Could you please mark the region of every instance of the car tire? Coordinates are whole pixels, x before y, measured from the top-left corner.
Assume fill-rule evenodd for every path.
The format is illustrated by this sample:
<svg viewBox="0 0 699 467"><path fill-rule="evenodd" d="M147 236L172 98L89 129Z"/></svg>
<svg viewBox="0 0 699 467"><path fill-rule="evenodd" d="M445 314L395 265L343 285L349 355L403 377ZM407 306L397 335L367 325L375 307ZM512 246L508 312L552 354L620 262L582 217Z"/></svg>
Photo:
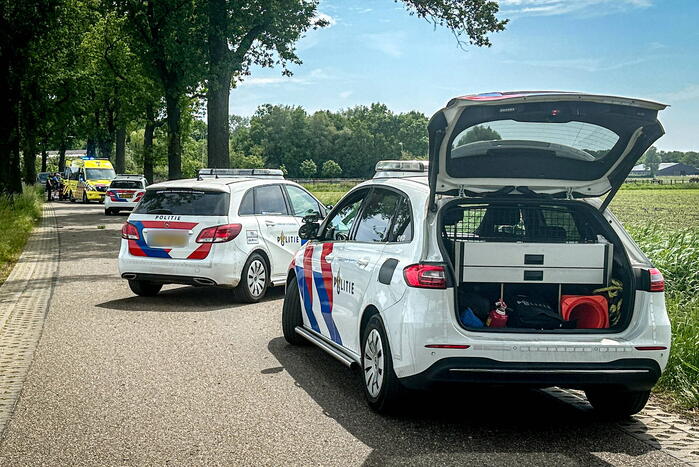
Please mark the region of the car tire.
<svg viewBox="0 0 699 467"><path fill-rule="evenodd" d="M129 286L133 293L137 295L147 297L151 297L157 295L161 289L164 284L141 280L129 280L128 282Z"/></svg>
<svg viewBox="0 0 699 467"><path fill-rule="evenodd" d="M248 303L256 303L264 297L269 284L269 268L265 259L258 253L253 253L248 259L243 267L240 281L238 285L234 290L235 295L238 301Z"/></svg>
<svg viewBox="0 0 699 467"><path fill-rule="evenodd" d="M82 199L82 203L84 204L88 204L89 202L89 200L87 196L86 192L83 192Z"/></svg>
<svg viewBox="0 0 699 467"><path fill-rule="evenodd" d="M292 345L301 345L308 344L307 340L295 332L296 327L303 325L302 310L300 295L298 286L295 278L287 285L282 310L282 325L283 335L286 341Z"/></svg>
<svg viewBox="0 0 699 467"><path fill-rule="evenodd" d="M71 203L75 203L76 201L76 200L73 195L73 193L74 192L70 191L68 197L69 195L69 200Z"/></svg>
<svg viewBox="0 0 699 467"><path fill-rule="evenodd" d="M615 388L601 387L602 388L589 389L585 391L588 401L597 412L607 418L621 419L626 418L639 412L645 407L650 395L650 391L628 391L620 390Z"/></svg>
<svg viewBox="0 0 699 467"><path fill-rule="evenodd" d="M113 213L112 209L110 208L105 208L104 213L105 216L111 216Z"/></svg>
<svg viewBox="0 0 699 467"><path fill-rule="evenodd" d="M362 331L361 348L361 372L365 397L371 409L379 413L386 414L397 412L404 396L405 390L395 374L390 347L381 317L377 313L370 318Z"/></svg>

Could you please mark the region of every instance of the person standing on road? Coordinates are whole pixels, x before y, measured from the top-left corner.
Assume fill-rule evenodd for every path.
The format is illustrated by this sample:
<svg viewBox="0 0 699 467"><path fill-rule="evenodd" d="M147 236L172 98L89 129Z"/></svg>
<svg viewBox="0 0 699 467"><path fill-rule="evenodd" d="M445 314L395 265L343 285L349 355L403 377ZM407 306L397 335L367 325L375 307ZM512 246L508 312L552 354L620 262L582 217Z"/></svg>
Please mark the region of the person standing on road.
<svg viewBox="0 0 699 467"><path fill-rule="evenodd" d="M53 178L52 176L48 176L46 180L46 184L45 189L47 196L47 201L52 201Z"/></svg>

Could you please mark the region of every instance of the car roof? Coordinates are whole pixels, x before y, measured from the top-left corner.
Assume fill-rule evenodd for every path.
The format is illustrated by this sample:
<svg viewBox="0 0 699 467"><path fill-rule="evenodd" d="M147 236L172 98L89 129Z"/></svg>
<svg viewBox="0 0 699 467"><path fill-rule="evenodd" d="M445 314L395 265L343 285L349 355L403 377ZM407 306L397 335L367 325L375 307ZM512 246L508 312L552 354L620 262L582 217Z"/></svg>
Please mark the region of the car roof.
<svg viewBox="0 0 699 467"><path fill-rule="evenodd" d="M253 186L273 184L285 184L298 185L290 180L262 177L221 177L219 178L187 179L171 180L150 185L147 190L160 189L185 188L190 189L198 189L210 191L217 191L228 192L235 188L246 189Z"/></svg>

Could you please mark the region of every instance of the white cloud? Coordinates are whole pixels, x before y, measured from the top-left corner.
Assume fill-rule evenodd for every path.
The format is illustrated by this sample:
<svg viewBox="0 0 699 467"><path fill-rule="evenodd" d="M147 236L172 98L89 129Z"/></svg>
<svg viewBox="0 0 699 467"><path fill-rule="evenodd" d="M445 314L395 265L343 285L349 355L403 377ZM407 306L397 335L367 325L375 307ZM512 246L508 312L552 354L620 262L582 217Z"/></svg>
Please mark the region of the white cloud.
<svg viewBox="0 0 699 467"><path fill-rule="evenodd" d="M339 97L343 99L346 99L350 97L353 93L353 91L352 91L346 90L348 91L343 91L339 93Z"/></svg>
<svg viewBox="0 0 699 467"><path fill-rule="evenodd" d="M315 20L324 20L329 24L325 27L330 27L334 26L337 22L335 18L327 14L318 12L314 19Z"/></svg>
<svg viewBox="0 0 699 467"><path fill-rule="evenodd" d="M386 33L366 34L362 36L365 41L367 47L377 50L385 54L395 58L399 57L403 55L403 51L402 47L405 42L405 34L401 32L384 32Z"/></svg>
<svg viewBox="0 0 699 467"><path fill-rule="evenodd" d="M329 73L325 70L321 68L316 68L304 75L282 76L260 77L250 76L241 78L242 80L238 82L238 87L263 86L275 86L288 84L307 85L313 84L319 81L332 79Z"/></svg>
<svg viewBox="0 0 699 467"><path fill-rule="evenodd" d="M657 97L661 100L667 101L669 103L674 103L680 101L685 101L699 99L699 83L694 84L690 84L681 89L674 91L662 93L658 93Z"/></svg>
<svg viewBox="0 0 699 467"><path fill-rule="evenodd" d="M585 16L595 16L609 14L636 8L646 8L652 6L652 0L498 0L501 7L503 16L522 16L526 15L539 16L545 16L569 14L575 14Z"/></svg>
<svg viewBox="0 0 699 467"><path fill-rule="evenodd" d="M599 58L577 58L555 59L534 60L520 59L503 60L503 63L521 64L539 67L544 67L570 69L588 72L595 72L616 70L631 66L640 64L652 59L651 56L623 61L616 61L606 60Z"/></svg>

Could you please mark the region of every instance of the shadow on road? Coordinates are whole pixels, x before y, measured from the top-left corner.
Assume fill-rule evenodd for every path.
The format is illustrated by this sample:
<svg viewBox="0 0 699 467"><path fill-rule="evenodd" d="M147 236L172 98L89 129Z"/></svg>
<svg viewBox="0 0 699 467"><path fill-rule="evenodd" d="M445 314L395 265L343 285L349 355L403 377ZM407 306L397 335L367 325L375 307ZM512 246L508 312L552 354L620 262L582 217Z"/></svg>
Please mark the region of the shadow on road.
<svg viewBox="0 0 699 467"><path fill-rule="evenodd" d="M183 286L164 290L154 297L141 297L136 295L126 298L112 300L95 305L100 308L123 311L146 312L207 312L240 307L247 304L237 302L232 289L220 287L203 287ZM266 296L260 303L276 300L283 297L283 287L274 287L269 289Z"/></svg>
<svg viewBox="0 0 699 467"><path fill-rule="evenodd" d="M314 346L297 347L288 345L281 336L269 342L268 349L295 380L295 384L308 393L323 409L325 414L338 422L350 433L373 450L365 464L387 464L402 463L409 459L420 464L433 463L483 463L498 464L516 461L515 454L530 462L589 464L602 465L607 464L593 453L600 452L622 453L634 457L653 450L651 446L635 441L615 427L614 423L602 421L591 411L581 410L538 391L524 388L465 387L461 386L439 391L411 394L403 414L395 417L380 416L370 410L364 400L359 372L348 369Z"/></svg>

